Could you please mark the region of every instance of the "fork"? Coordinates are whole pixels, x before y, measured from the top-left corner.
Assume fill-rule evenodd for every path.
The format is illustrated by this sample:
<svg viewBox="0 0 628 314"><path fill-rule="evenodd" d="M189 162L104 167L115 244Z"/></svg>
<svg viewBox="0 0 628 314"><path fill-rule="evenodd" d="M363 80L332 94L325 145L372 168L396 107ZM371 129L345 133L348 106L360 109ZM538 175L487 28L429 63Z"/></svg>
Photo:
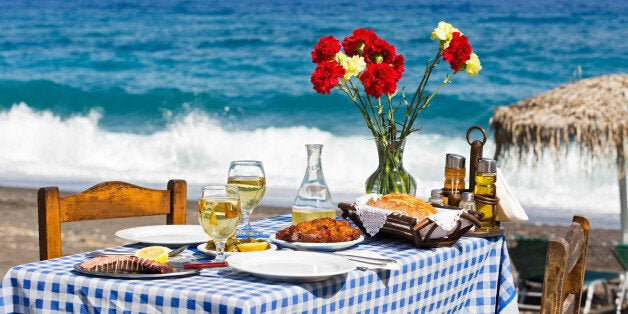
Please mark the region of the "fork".
<svg viewBox="0 0 628 314"><path fill-rule="evenodd" d="M326 254L330 254L340 256L353 261L371 265L378 267L384 267L391 263L396 263L396 261L392 259L375 257L363 256L346 253L340 252L335 252L327 253L318 251L314 251L316 252ZM305 248L297 244L293 245L297 251L312 251ZM367 267L359 267L358 265L358 269L363 270Z"/></svg>
<svg viewBox="0 0 628 314"><path fill-rule="evenodd" d="M135 253L131 251L126 251L110 249L105 249L103 250L93 251L86 254L88 256L86 257L108 256L132 255ZM188 248L188 247L189 246L185 245L169 252L168 255L170 257L174 257L176 256Z"/></svg>

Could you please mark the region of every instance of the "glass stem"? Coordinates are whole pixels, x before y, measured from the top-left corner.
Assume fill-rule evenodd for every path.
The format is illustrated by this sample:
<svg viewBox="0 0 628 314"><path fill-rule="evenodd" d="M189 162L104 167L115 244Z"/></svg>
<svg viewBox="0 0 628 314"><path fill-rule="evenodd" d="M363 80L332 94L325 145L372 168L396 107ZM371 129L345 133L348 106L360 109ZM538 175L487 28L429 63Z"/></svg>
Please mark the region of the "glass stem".
<svg viewBox="0 0 628 314"><path fill-rule="evenodd" d="M252 228L250 224L250 215L251 213L252 212L243 210L242 213L242 215L243 225L245 229L249 230Z"/></svg>
<svg viewBox="0 0 628 314"><path fill-rule="evenodd" d="M218 254L215 259L215 261L223 261L225 260L224 253L225 246L225 242L217 241L214 243L216 244L216 248L218 252Z"/></svg>

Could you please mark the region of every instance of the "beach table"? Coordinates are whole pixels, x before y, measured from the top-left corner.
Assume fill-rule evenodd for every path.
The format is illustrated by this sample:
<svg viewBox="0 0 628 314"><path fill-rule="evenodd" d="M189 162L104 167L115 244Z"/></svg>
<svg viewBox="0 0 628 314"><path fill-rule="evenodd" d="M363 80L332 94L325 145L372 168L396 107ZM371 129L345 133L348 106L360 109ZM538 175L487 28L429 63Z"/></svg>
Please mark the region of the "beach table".
<svg viewBox="0 0 628 314"><path fill-rule="evenodd" d="M16 266L10 269L2 281L0 305L0 312L70 312L92 313L104 312L153 313L202 312L223 313L381 313L385 312L402 313L517 313L516 293L504 235L486 238L462 237L454 246L431 249L418 249L409 244L390 239L368 238L354 248L375 251L388 258L395 259L400 266L400 270L353 270L346 274L318 282L288 283L261 279L236 270L203 269L199 275L176 278L141 280L117 279L85 276L73 270L74 265L88 259L85 253ZM291 216L285 215L252 222L256 228L275 232L291 224ZM195 248L182 253L188 256L202 257L206 256ZM134 251L143 245L136 244L123 247Z"/></svg>

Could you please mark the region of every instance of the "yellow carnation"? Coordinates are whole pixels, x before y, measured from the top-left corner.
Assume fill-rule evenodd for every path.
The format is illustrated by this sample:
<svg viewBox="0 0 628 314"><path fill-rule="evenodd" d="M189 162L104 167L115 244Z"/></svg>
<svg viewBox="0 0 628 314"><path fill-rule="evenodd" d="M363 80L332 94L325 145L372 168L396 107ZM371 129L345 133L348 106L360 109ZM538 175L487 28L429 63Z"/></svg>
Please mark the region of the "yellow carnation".
<svg viewBox="0 0 628 314"><path fill-rule="evenodd" d="M443 48L447 48L451 39L452 39L452 33L455 32L459 32L462 34L457 28L455 28L450 24L443 21L441 21L432 33L431 39L434 40L432 39L438 38L440 41L440 43Z"/></svg>
<svg viewBox="0 0 628 314"><path fill-rule="evenodd" d="M470 76L476 76L482 68L479 58L475 53L472 53L469 60L465 62L465 72Z"/></svg>
<svg viewBox="0 0 628 314"><path fill-rule="evenodd" d="M356 55L352 57L349 57L342 52L338 52L334 58L345 70L345 74L343 78L344 82L350 80L353 76L357 77L366 67L366 63L363 57Z"/></svg>

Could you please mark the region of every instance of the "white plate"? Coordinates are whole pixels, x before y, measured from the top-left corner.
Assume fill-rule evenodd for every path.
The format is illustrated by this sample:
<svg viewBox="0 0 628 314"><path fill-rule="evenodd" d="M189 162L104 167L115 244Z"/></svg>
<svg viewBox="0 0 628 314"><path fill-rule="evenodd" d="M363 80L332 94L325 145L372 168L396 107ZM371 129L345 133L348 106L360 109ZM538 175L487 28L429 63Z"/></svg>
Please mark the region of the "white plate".
<svg viewBox="0 0 628 314"><path fill-rule="evenodd" d="M230 267L243 272L246 272L254 276L270 280L294 282L308 282L324 280L336 275L343 275L357 268L355 262L339 256L314 252L292 251L263 251L261 252L252 252L249 254L237 254L227 257L227 261Z"/></svg>
<svg viewBox="0 0 628 314"><path fill-rule="evenodd" d="M218 252L213 250L209 250L205 249L206 243L202 243L197 246L198 250L210 256L215 256L219 253ZM254 253L255 252L225 252L224 255L227 256L243 254ZM263 251L273 251L277 249L277 247L275 244L269 243L269 248ZM257 252L264 252L262 251L254 251Z"/></svg>
<svg viewBox="0 0 628 314"><path fill-rule="evenodd" d="M344 242L316 243L300 242L291 242L280 240L276 238L276 234L272 234L269 238L271 241L276 243L281 246L298 250L302 249L306 250L323 251L335 251L345 249L355 245L363 241L364 239L363 235L356 239L356 240Z"/></svg>
<svg viewBox="0 0 628 314"><path fill-rule="evenodd" d="M200 225L157 225L153 226L146 226L126 229L117 231L115 235L120 238L130 241L150 244L179 245L198 243L209 241L210 237L205 233Z"/></svg>

